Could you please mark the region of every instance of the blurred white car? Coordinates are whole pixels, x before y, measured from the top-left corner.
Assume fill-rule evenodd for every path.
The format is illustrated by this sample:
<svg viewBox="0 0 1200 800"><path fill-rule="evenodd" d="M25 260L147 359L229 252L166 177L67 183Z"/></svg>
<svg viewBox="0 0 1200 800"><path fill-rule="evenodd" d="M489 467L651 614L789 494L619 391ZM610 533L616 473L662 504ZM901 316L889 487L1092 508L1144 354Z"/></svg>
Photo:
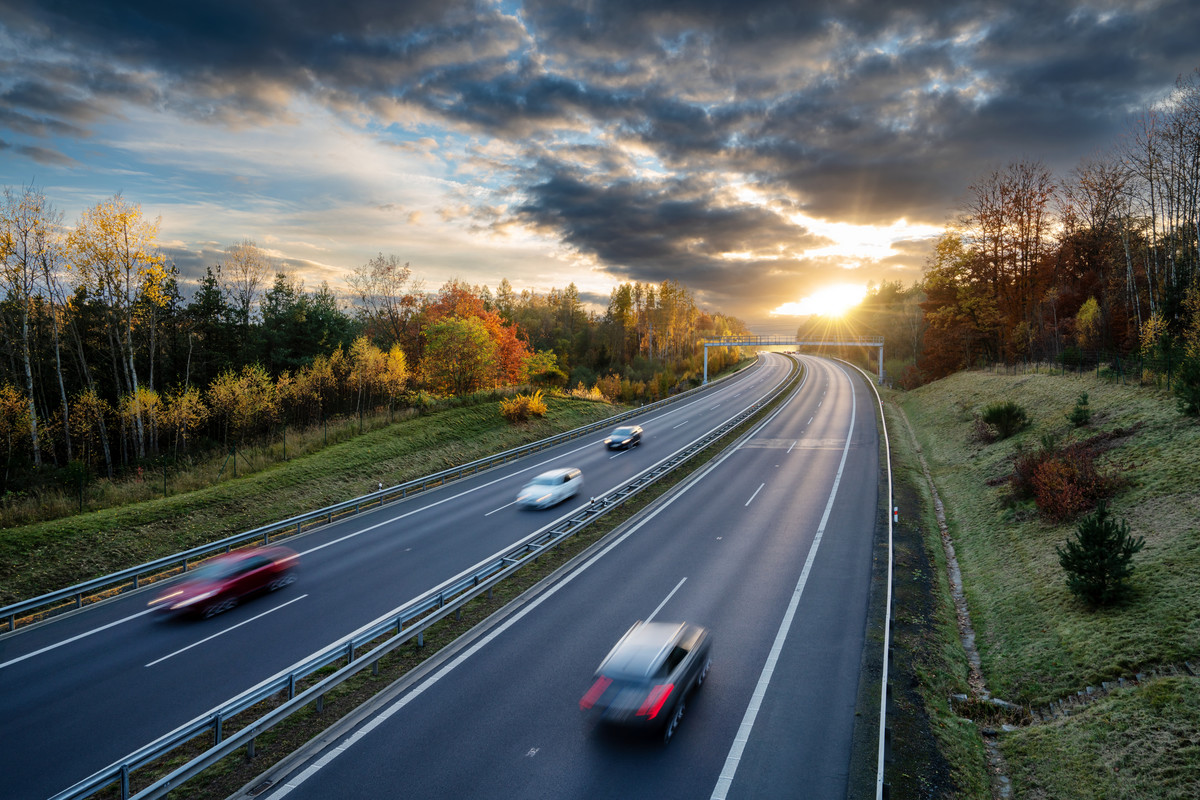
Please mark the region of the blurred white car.
<svg viewBox="0 0 1200 800"><path fill-rule="evenodd" d="M549 471L538 475L522 488L517 498L518 504L532 508L547 508L576 495L582 487L582 472L576 468L564 468Z"/></svg>

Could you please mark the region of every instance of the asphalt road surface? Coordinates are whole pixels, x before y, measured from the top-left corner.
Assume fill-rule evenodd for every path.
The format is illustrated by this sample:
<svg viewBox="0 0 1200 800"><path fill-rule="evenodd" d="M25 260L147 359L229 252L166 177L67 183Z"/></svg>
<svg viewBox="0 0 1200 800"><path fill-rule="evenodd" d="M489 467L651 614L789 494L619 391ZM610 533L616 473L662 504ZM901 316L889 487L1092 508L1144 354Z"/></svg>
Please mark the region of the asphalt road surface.
<svg viewBox="0 0 1200 800"><path fill-rule="evenodd" d="M847 796L859 666L864 648L879 465L874 395L861 377L839 364L805 357L809 373L793 399L752 435L636 522L617 531L583 563L376 710L366 721L292 767L268 775L271 800L338 797L689 798L839 798ZM679 730L669 745L602 729L577 706L602 658L635 619L702 623L713 631L712 671L689 700Z"/></svg>
<svg viewBox="0 0 1200 800"><path fill-rule="evenodd" d="M769 392L787 377L789 362L777 354L705 392L632 421L645 427L644 445L627 452L607 452L602 445L603 432L331 525L287 542L301 554L299 580L285 590L250 601L210 621L169 620L145 605L156 590L136 592L36 627L0 638L0 797L45 799L243 692L541 528L670 455ZM585 482L581 495L553 509L536 512L512 504L520 487L535 473L560 466L581 467Z"/></svg>

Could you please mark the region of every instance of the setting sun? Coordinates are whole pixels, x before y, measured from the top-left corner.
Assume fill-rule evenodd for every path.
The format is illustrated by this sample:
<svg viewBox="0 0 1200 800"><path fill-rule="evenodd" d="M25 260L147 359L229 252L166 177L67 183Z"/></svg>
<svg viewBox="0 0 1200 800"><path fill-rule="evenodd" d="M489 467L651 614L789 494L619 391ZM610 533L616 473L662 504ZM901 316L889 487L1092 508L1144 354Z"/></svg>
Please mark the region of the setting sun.
<svg viewBox="0 0 1200 800"><path fill-rule="evenodd" d="M836 284L819 290L797 302L785 303L772 311L771 316L795 316L816 315L836 317L842 315L862 301L867 291L865 286L852 284Z"/></svg>

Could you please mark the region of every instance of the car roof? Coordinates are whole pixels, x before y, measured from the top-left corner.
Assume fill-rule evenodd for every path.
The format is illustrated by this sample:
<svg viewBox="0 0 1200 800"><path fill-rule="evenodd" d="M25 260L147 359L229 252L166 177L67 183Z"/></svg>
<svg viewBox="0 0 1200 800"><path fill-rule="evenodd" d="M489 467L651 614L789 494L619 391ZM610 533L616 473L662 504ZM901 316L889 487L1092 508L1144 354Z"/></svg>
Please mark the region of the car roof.
<svg viewBox="0 0 1200 800"><path fill-rule="evenodd" d="M646 677L654 673L674 645L680 640L686 627L686 623L637 622L613 648L600 666L600 672L637 677Z"/></svg>
<svg viewBox="0 0 1200 800"><path fill-rule="evenodd" d="M538 474L535 478L561 477L567 474L572 474L580 471L576 468L560 468L551 470Z"/></svg>

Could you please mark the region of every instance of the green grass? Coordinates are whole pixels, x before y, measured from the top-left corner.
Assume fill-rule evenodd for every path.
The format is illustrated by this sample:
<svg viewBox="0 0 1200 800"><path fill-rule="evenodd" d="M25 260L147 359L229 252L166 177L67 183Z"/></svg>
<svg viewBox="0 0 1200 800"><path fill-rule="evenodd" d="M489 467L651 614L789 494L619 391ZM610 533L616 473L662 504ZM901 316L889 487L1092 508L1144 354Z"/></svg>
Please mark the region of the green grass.
<svg viewBox="0 0 1200 800"><path fill-rule="evenodd" d="M1200 572L1200 424L1177 413L1173 397L1151 388L1110 384L1089 375L1006 375L968 371L894 397L913 426L941 494L960 563L986 681L994 696L1036 707L1102 681L1200 657L1200 596L1195 585ZM1200 738L1200 704L1193 679L1170 681L1171 711L1155 724L1151 691L1143 688L1112 694L1076 718L1025 728L1000 739L1020 797L1194 797L1200 777L1200 757L1178 758L1177 751L1193 753ZM1045 522L1030 503L1013 503L1006 485L1016 447L1036 448L1042 434L1082 437L1102 432L1120 433L1100 462L1119 471L1127 483L1109 503L1115 516L1129 521L1133 534L1146 537L1146 548L1135 556L1131 598L1123 605L1093 612L1069 594L1054 548L1074 533L1076 520L1059 526ZM1013 400L1029 411L1031 426L1010 439L986 445L971 439L973 417L984 407L999 400ZM1090 426L1074 432L1066 418L1080 392L1087 391L1093 414Z"/></svg>
<svg viewBox="0 0 1200 800"><path fill-rule="evenodd" d="M262 468L257 472L188 492L56 520L0 530L0 605L18 601L273 522L375 491L379 482L389 486L611 416L623 408L605 403L558 397L548 398L549 410L545 418L512 426L500 416L498 403L486 403L402 420L294 459Z"/></svg>
<svg viewBox="0 0 1200 800"><path fill-rule="evenodd" d="M1200 795L1200 735L1195 722L1200 718L1200 679L1192 677L1161 678L1136 688L1119 690L1070 717L1047 724L1020 729L1006 736L1004 749L1009 762L1015 798L1164 799L1192 800Z"/></svg>
<svg viewBox="0 0 1200 800"><path fill-rule="evenodd" d="M932 500L907 426L895 408L896 391L883 393L892 454L895 501L901 512L894 534L894 594L892 686L893 709L889 713L894 755L886 776L891 797L903 800L910 798L990 798L983 743L978 726L954 713L948 697L969 692L967 659L959 639L944 550ZM938 754L928 752L929 744L934 744Z"/></svg>

